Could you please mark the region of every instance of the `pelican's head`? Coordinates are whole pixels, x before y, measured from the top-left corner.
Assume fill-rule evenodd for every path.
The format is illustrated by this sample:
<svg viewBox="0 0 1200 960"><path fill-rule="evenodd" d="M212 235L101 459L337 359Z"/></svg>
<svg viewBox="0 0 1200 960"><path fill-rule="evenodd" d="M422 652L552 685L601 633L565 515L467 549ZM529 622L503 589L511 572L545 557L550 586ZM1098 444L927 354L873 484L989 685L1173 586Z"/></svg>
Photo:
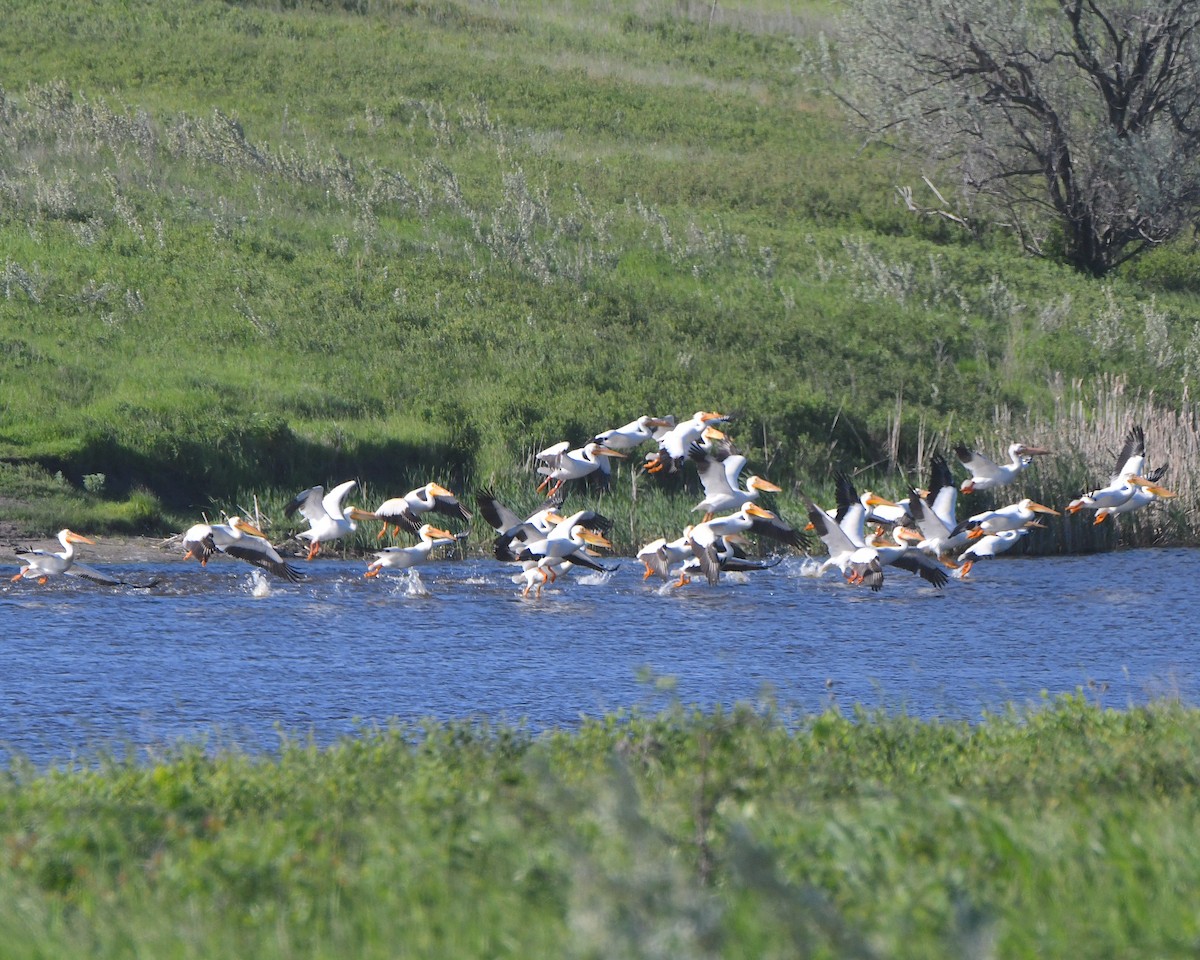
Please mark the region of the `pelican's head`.
<svg viewBox="0 0 1200 960"><path fill-rule="evenodd" d="M775 514L751 502L742 508L742 512L747 515L764 519L777 519Z"/></svg>
<svg viewBox="0 0 1200 960"><path fill-rule="evenodd" d="M1061 516L1060 512L1054 509L1036 502L1026 497L1020 502L1024 509L1039 513L1043 513L1057 516Z"/></svg>
<svg viewBox="0 0 1200 960"><path fill-rule="evenodd" d="M1010 456L1023 458L1041 455L1046 455L1052 453L1050 449L1018 443L1012 443L1009 448Z"/></svg>
<svg viewBox="0 0 1200 960"><path fill-rule="evenodd" d="M581 524L577 524L572 531L573 538L577 538L590 545L602 547L611 548L611 543L602 535L586 527Z"/></svg>
<svg viewBox="0 0 1200 960"><path fill-rule="evenodd" d="M862 497L863 504L868 507L881 506L898 506L895 502L884 498L872 491L867 491Z"/></svg>
<svg viewBox="0 0 1200 960"><path fill-rule="evenodd" d="M437 539L445 539L453 541L457 539L454 534L444 529L435 527L431 524L427 523L419 527L418 534L421 540L425 541L429 541Z"/></svg>
<svg viewBox="0 0 1200 960"><path fill-rule="evenodd" d="M345 515L349 519L354 521L373 520L379 519L375 513L362 510L356 507L351 507L346 510Z"/></svg>
<svg viewBox="0 0 1200 960"><path fill-rule="evenodd" d="M431 482L426 485L426 489L431 496L454 497L453 492L441 485L435 482Z"/></svg>
<svg viewBox="0 0 1200 960"><path fill-rule="evenodd" d="M1084 507L1084 500L1082 497L1072 500L1066 507L1067 512L1072 514L1076 513Z"/></svg>
<svg viewBox="0 0 1200 960"><path fill-rule="evenodd" d="M781 487L761 477L754 475L747 480L747 488L767 492L781 492Z"/></svg>
<svg viewBox="0 0 1200 960"><path fill-rule="evenodd" d="M70 543L81 543L94 545L94 541L82 535L65 528L58 534L58 538L65 546Z"/></svg>
<svg viewBox="0 0 1200 960"><path fill-rule="evenodd" d="M229 518L228 522L229 526L244 533L266 539L265 534L258 528L239 516L234 516Z"/></svg>
<svg viewBox="0 0 1200 960"><path fill-rule="evenodd" d="M969 479L963 481L960 487L960 492L964 494L970 494L974 492L975 488L975 484L974 480L969 478Z"/></svg>
<svg viewBox="0 0 1200 960"><path fill-rule="evenodd" d="M611 457L626 458L628 454L594 441L586 445L587 452L592 456L606 456Z"/></svg>
<svg viewBox="0 0 1200 960"><path fill-rule="evenodd" d="M1143 488L1161 498L1166 499L1176 497L1175 493L1162 487L1145 477L1139 475L1130 478L1129 482L1135 485Z"/></svg>

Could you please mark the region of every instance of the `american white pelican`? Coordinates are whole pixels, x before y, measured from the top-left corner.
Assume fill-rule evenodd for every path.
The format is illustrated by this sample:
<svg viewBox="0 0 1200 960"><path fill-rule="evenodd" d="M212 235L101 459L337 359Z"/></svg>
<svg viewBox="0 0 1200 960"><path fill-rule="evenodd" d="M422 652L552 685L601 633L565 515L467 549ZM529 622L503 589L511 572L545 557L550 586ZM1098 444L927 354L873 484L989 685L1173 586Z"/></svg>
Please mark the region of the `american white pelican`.
<svg viewBox="0 0 1200 960"><path fill-rule="evenodd" d="M775 540L802 550L807 549L804 536L773 513L753 503L747 503L733 514L717 517L694 526L690 539L692 553L698 562L700 571L705 575L710 585L718 582L721 568L717 545L719 539L748 532Z"/></svg>
<svg viewBox="0 0 1200 960"><path fill-rule="evenodd" d="M935 500L933 505L920 497L914 489L910 501L910 510L913 514L914 522L922 537L915 547L951 568L958 566L954 558L970 543L969 530L954 532L957 525L952 508L948 517L943 517L938 511ZM957 488L951 485L950 490L957 492Z"/></svg>
<svg viewBox="0 0 1200 960"><path fill-rule="evenodd" d="M1127 514L1141 509L1160 499L1174 498L1174 493L1157 485L1167 470L1167 465L1163 465L1150 473L1144 478L1145 484L1136 483L1132 495L1124 503L1111 507L1102 507L1097 509L1094 524L1101 524L1107 517Z"/></svg>
<svg viewBox="0 0 1200 960"><path fill-rule="evenodd" d="M517 556L520 561L534 564L538 572L537 595L540 596L545 583L556 579L558 566L564 561L609 573L609 569L597 563L588 556L587 549L589 545L610 548L611 544L595 527L603 522L611 525L611 521L585 509L565 518L558 518L558 523L545 538L527 543ZM522 595L527 595L534 581L530 577Z"/></svg>
<svg viewBox="0 0 1200 960"><path fill-rule="evenodd" d="M744 573L769 569L779 564L783 559L778 556L762 560L750 559L740 545L747 540L743 535L737 533L715 538L712 545L719 573ZM678 578L673 586L678 587L688 584L692 576L705 572L704 565L699 557L693 555L684 559L678 571Z"/></svg>
<svg viewBox="0 0 1200 960"><path fill-rule="evenodd" d="M204 567L215 552L220 552L262 568L277 576L294 583L304 579L304 575L298 570L285 562L259 529L239 516L232 516L226 523L216 524L203 523L194 525L181 536L185 552L184 559L197 559Z"/></svg>
<svg viewBox="0 0 1200 960"><path fill-rule="evenodd" d="M1036 519L1037 513L1060 516L1060 512L1026 497L1019 501L1001 508L976 514L960 522L956 527L954 533L969 531L970 539L976 539L985 534L993 534L1008 530L1020 529Z"/></svg>
<svg viewBox="0 0 1200 960"><path fill-rule="evenodd" d="M748 460L727 440L723 439L707 450L696 442L689 447L689 456L696 465L705 494L704 499L693 508L693 512L704 511L703 521L711 520L717 512L737 510L745 504L756 500L761 492L780 492L781 487L755 474L746 479L744 488L739 487L740 476Z"/></svg>
<svg viewBox="0 0 1200 960"><path fill-rule="evenodd" d="M1034 456L1052 453L1049 449L1027 445L1022 443L1012 443L1008 449L1010 463L999 465L983 454L960 444L955 447L956 455L971 474L969 478L963 481L960 490L965 494L1002 487L1013 483L1019 473L1029 467Z"/></svg>
<svg viewBox="0 0 1200 960"><path fill-rule="evenodd" d="M528 542L544 539L559 521L558 512L565 500L566 492L561 491L548 498L532 513L523 519L502 503L490 489L485 488L476 493L476 502L483 517L493 527L497 535L494 541L494 554L496 559L508 562L516 561L518 554ZM607 529L611 528L611 522L603 518L608 524Z"/></svg>
<svg viewBox="0 0 1200 960"><path fill-rule="evenodd" d="M960 579L966 578L977 560L993 558L998 555L1009 550L1035 527L1041 527L1040 523L1032 522L1023 527L986 535L973 542L959 557L964 561L958 573Z"/></svg>
<svg viewBox="0 0 1200 960"><path fill-rule="evenodd" d="M536 471L545 478L536 489L542 491L555 481L549 491L550 495L557 493L566 481L581 479L599 470L607 483L608 470L602 461L604 457L626 457L625 453L591 440L581 448L569 449L569 441L562 441L534 455L541 462Z"/></svg>
<svg viewBox="0 0 1200 960"><path fill-rule="evenodd" d="M671 576L670 571L671 567L684 562L691 554L690 540L693 528L691 524L684 528L682 536L668 542L664 536L646 544L638 550L636 556L643 564L645 568L643 579L649 579L652 575L667 579Z"/></svg>
<svg viewBox="0 0 1200 960"><path fill-rule="evenodd" d="M443 529L425 523L418 528L420 542L415 545L406 547L390 547L375 553L376 558L368 567L363 576L369 578L377 576L382 568L395 569L406 569L430 560L434 547L456 544L458 539L456 535Z"/></svg>
<svg viewBox="0 0 1200 960"><path fill-rule="evenodd" d="M147 587L154 586L157 580L146 584L131 584L103 573L75 560L75 543L94 545L95 541L65 528L56 535L63 548L59 553L38 549L31 550L19 549L14 551L23 567L10 581L15 582L25 579L35 579L40 584L45 584L51 576L66 575L75 576L112 586L128 586Z"/></svg>
<svg viewBox="0 0 1200 960"><path fill-rule="evenodd" d="M326 494L320 485L312 487L302 492L285 507L285 516L292 517L298 510L310 524L310 528L296 535L311 542L307 558L310 562L318 554L321 544L343 538L357 530L357 520L374 519L373 514L353 507L346 508L343 503L356 485L356 481L350 480L338 485Z"/></svg>
<svg viewBox="0 0 1200 960"><path fill-rule="evenodd" d="M605 431L593 437L593 441L614 450L628 451L646 442L653 440L675 426L674 416L658 417L644 415L622 426Z"/></svg>
<svg viewBox="0 0 1200 960"><path fill-rule="evenodd" d="M697 411L692 417L678 424L658 438L659 448L655 453L646 455L644 468L647 472L656 473L664 471L672 473L680 469L688 457L692 444L707 439L722 439L725 435L712 424L728 422L729 417L716 412Z"/></svg>
<svg viewBox="0 0 1200 960"><path fill-rule="evenodd" d="M472 515L450 490L435 482L430 482L400 497L388 499L373 511L375 517L383 522L383 527L377 538L381 538L386 534L389 523L393 526L393 535L399 535L401 529L416 535L424 522L423 518L426 513L433 512L468 523Z"/></svg>
<svg viewBox="0 0 1200 960"><path fill-rule="evenodd" d="M1174 493L1156 484L1166 469L1162 468L1151 478L1142 476L1146 464L1144 433L1140 425L1136 425L1130 429L1117 460L1116 470L1107 485L1085 494L1069 503L1066 510L1073 514L1083 509L1091 509L1098 512L1094 523L1102 523L1104 518L1128 502L1137 492L1139 505L1144 505L1154 499L1174 497Z"/></svg>
<svg viewBox="0 0 1200 960"><path fill-rule="evenodd" d="M829 551L829 557L820 567L821 573L835 565L852 584L865 584L875 591L882 589L883 579L882 566L891 565L917 574L939 589L946 583L947 576L929 556L913 546L877 544L869 544L865 541L864 524L867 508L847 475L841 472L835 475L838 509L832 518L809 498L805 499L810 522Z"/></svg>

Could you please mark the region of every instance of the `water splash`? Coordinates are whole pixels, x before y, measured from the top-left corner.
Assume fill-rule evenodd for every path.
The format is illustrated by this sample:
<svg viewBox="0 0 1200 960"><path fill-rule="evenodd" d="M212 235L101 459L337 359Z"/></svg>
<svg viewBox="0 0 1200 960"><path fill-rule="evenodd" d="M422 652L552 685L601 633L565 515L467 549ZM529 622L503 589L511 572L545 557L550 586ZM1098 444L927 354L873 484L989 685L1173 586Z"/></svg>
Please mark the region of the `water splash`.
<svg viewBox="0 0 1200 960"><path fill-rule="evenodd" d="M269 597L272 591L270 582L267 577L261 570L255 569L250 576L250 591L252 595L257 598L262 598Z"/></svg>
<svg viewBox="0 0 1200 960"><path fill-rule="evenodd" d="M409 569L403 582L404 596L412 598L420 598L432 596L432 594L424 584L419 572L415 569Z"/></svg>

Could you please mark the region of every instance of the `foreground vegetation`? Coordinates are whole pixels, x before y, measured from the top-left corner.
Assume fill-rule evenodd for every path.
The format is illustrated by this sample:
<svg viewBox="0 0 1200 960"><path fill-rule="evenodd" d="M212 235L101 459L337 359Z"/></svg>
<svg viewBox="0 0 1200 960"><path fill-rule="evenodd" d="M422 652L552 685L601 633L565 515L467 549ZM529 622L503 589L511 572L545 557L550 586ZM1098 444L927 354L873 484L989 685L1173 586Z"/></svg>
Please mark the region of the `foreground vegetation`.
<svg viewBox="0 0 1200 960"><path fill-rule="evenodd" d="M1054 424L1058 410L1078 407L1066 463L1074 493L1103 479L1125 427L1097 416L1105 376L1151 412L1180 411L1187 440L1200 345L1195 241L1159 251L1101 283L1026 257L1000 232L972 236L908 210L895 191L933 172L897 167L890 153L861 151L816 79L833 8L822 0L695 3L324 2L100 0L85 5L11 0L0 39L0 500L5 515L42 534L68 523L160 532L255 497L279 503L306 486L357 477L392 496L435 476L456 489L528 489L531 452L562 439L578 442L644 412L686 415L703 406L737 413L735 436L758 468L789 488L821 493L834 466L864 469L895 495L924 470L929 448L964 439L997 450L1008 444L1010 423ZM1195 514L1180 510L1170 537L1196 540ZM1191 465L1173 460L1173 481Z"/></svg>
<svg viewBox="0 0 1200 960"><path fill-rule="evenodd" d="M1200 819L1194 758L1200 746L1200 713L1172 702L1118 712L1070 695L1027 712L990 716L975 725L837 712L789 719L771 708L613 716L585 722L577 731L532 736L518 729L460 724L366 730L329 748L287 741L271 759L189 746L159 754L39 771L17 762L0 778L0 929L7 957L502 957L989 957L1194 956L1200 936L1193 894L1200 880Z"/></svg>

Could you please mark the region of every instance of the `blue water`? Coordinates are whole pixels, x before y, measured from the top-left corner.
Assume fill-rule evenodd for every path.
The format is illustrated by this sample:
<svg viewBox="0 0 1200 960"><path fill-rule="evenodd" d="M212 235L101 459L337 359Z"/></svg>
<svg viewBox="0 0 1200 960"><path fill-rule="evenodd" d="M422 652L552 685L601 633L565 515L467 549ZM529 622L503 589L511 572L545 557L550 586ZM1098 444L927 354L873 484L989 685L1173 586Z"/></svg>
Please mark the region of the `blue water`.
<svg viewBox="0 0 1200 960"><path fill-rule="evenodd" d="M974 720L991 711L1081 689L1107 705L1121 707L1168 695L1197 703L1200 645L1191 641L1200 603L1187 585L1200 580L1200 550L1141 550L1072 558L1006 558L978 564L969 579L937 591L907 573L891 571L880 595L844 583L833 573L815 578L812 561L791 557L771 570L675 589L641 578L641 565L627 558L614 574L574 574L549 587L541 599L522 599L506 565L488 561L442 561L423 567L416 578L397 573L364 581L364 563L322 559L302 565L311 578L300 585L264 580L250 567L222 558L203 569L193 564L95 565L127 579L163 578L153 590L114 589L66 577L40 585L0 581L0 764L19 754L42 764L109 750L160 749L183 738L259 751L276 748L281 733L329 742L374 723L481 717L541 729L576 725L581 717L629 707L657 710L674 698L703 707L773 698L783 710L800 714L856 704L927 717Z"/></svg>

